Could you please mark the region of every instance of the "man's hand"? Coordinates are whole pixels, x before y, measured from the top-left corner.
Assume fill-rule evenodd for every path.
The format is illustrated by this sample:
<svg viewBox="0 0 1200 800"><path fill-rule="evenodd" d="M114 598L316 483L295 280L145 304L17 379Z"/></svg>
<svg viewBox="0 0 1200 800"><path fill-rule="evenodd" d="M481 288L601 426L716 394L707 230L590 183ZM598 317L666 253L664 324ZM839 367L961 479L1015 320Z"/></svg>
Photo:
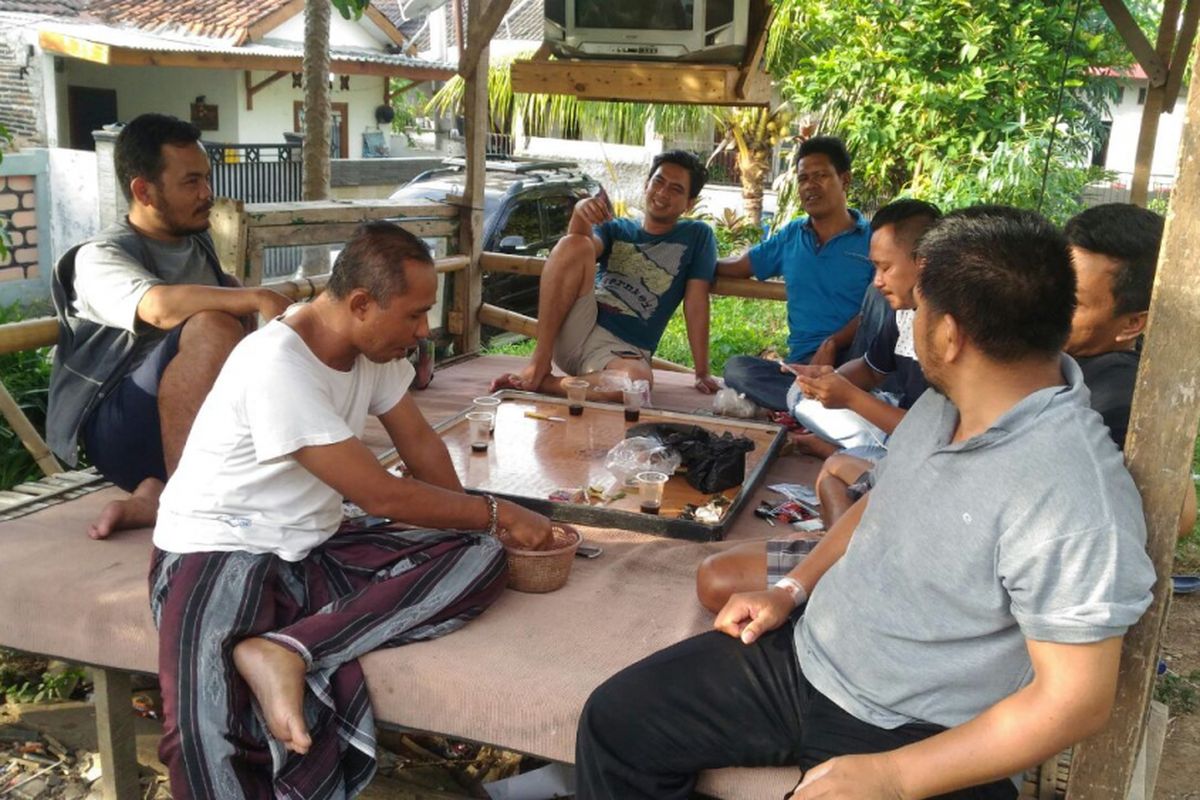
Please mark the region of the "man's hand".
<svg viewBox="0 0 1200 800"><path fill-rule="evenodd" d="M809 364L816 366L820 365L832 367L835 365L838 348L837 344L833 337L829 337L820 345L809 360Z"/></svg>
<svg viewBox="0 0 1200 800"><path fill-rule="evenodd" d="M276 291L266 288L255 289L257 309L264 322L269 321L282 314L294 301L290 298Z"/></svg>
<svg viewBox="0 0 1200 800"><path fill-rule="evenodd" d="M765 591L733 594L715 619L713 628L736 638L748 645L754 642L761 634L773 630L783 624L795 608L791 594L782 588L772 588Z"/></svg>
<svg viewBox="0 0 1200 800"><path fill-rule="evenodd" d="M698 391L704 394L714 394L721 389L720 383L714 378L707 374L696 373L694 383L694 388Z"/></svg>
<svg viewBox="0 0 1200 800"><path fill-rule="evenodd" d="M789 373L797 377L816 377L831 371L834 369L827 365L812 365L808 364L780 362L780 371Z"/></svg>
<svg viewBox="0 0 1200 800"><path fill-rule="evenodd" d="M514 542L529 550L539 550L547 546L552 540L551 522L548 518L514 503L510 501L498 499L498 527L505 530Z"/></svg>
<svg viewBox="0 0 1200 800"><path fill-rule="evenodd" d="M573 216L586 223L590 228L612 219L613 215L611 206L606 196L598 195L578 201L573 209Z"/></svg>
<svg viewBox="0 0 1200 800"><path fill-rule="evenodd" d="M797 382L805 396L819 401L825 408L834 409L846 408L849 404L854 393L862 391L837 371L825 368L825 372L811 376L797 376Z"/></svg>
<svg viewBox="0 0 1200 800"><path fill-rule="evenodd" d="M900 788L898 774L889 752L875 754L843 756L831 759L809 770L793 794L790 800L904 800L904 795Z"/></svg>

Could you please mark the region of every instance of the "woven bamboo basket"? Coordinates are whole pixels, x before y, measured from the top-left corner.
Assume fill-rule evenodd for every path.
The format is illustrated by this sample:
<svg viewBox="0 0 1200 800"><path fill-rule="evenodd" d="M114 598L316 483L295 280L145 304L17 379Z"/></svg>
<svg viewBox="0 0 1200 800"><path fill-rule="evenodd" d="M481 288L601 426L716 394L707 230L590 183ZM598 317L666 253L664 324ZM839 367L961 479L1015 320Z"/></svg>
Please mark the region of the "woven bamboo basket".
<svg viewBox="0 0 1200 800"><path fill-rule="evenodd" d="M517 591L533 593L544 593L557 590L566 584L572 566L576 550L582 538L574 527L556 522L552 528L553 544L547 549L533 551L520 548L502 535L501 540L506 549L509 569L508 587Z"/></svg>

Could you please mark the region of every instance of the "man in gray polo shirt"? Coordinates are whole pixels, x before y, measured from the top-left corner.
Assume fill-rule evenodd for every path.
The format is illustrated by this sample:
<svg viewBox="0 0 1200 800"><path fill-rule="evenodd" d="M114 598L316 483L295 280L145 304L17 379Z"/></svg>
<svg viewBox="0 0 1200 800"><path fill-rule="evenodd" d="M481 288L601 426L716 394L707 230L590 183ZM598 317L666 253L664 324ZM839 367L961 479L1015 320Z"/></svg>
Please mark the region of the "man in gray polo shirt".
<svg viewBox="0 0 1200 800"><path fill-rule="evenodd" d="M1139 496L1100 417L1089 409L1079 368L1059 353L1070 329L1075 284L1064 238L1038 214L1007 213L946 219L925 235L918 250L926 265L920 278L913 340L930 387L898 426L875 490L843 516L809 558L768 591L734 595L715 620L717 631L682 642L620 672L593 693L580 720L577 750L579 798L687 798L699 770L723 766L798 765L804 776L792 797L1016 798L1012 776L1101 728L1114 699L1123 633L1148 607L1155 573L1144 549L1145 533ZM812 594L803 615L793 613Z"/></svg>

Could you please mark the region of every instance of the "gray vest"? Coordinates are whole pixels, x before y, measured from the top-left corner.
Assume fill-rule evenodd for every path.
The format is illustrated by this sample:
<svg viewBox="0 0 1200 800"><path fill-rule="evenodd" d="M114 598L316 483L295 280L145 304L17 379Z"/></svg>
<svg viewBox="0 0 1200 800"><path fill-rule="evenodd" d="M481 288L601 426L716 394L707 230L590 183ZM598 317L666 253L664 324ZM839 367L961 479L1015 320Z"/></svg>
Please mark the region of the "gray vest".
<svg viewBox="0 0 1200 800"><path fill-rule="evenodd" d="M58 344L54 351L47 410L47 442L52 451L69 466L77 466L79 432L95 408L127 373L137 335L128 331L82 319L73 310L76 253L85 243L102 242L113 244L157 277L157 268L142 238L126 221L122 220L68 251L58 262L52 274L51 294L59 326ZM194 235L206 253L221 285L229 285L220 268L214 245L208 232Z"/></svg>

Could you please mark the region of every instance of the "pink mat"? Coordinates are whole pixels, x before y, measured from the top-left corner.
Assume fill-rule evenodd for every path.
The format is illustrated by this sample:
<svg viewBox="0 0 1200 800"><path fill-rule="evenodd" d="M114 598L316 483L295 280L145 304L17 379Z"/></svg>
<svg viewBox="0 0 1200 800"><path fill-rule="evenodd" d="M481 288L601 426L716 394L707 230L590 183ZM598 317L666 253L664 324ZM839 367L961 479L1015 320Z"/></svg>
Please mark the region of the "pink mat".
<svg viewBox="0 0 1200 800"><path fill-rule="evenodd" d="M383 722L485 742L570 763L579 709L592 689L617 670L663 647L708 628L711 620L694 599L694 570L705 554L729 545L691 543L608 529L583 529L586 538L606 549L599 560L576 560L568 586L550 595L506 594L478 620L445 639L369 654L363 661L377 717ZM146 579L151 545L149 531L125 532L108 541L94 542L81 533L105 502L123 494L111 488L0 525L0 645L79 662L152 673L156 670L156 638L148 608ZM432 421L456 412L487 386L482 379L521 362L487 357L439 372L433 388L417 396ZM700 788L714 796L777 799L797 780L797 770L718 770L704 775ZM707 404L707 399L691 390L689 376L663 374L655 395L656 404L690 411ZM784 457L771 469L767 482L813 479L815 461ZM731 532L734 539L765 537L779 532L744 511ZM377 430L366 437L380 445Z"/></svg>

